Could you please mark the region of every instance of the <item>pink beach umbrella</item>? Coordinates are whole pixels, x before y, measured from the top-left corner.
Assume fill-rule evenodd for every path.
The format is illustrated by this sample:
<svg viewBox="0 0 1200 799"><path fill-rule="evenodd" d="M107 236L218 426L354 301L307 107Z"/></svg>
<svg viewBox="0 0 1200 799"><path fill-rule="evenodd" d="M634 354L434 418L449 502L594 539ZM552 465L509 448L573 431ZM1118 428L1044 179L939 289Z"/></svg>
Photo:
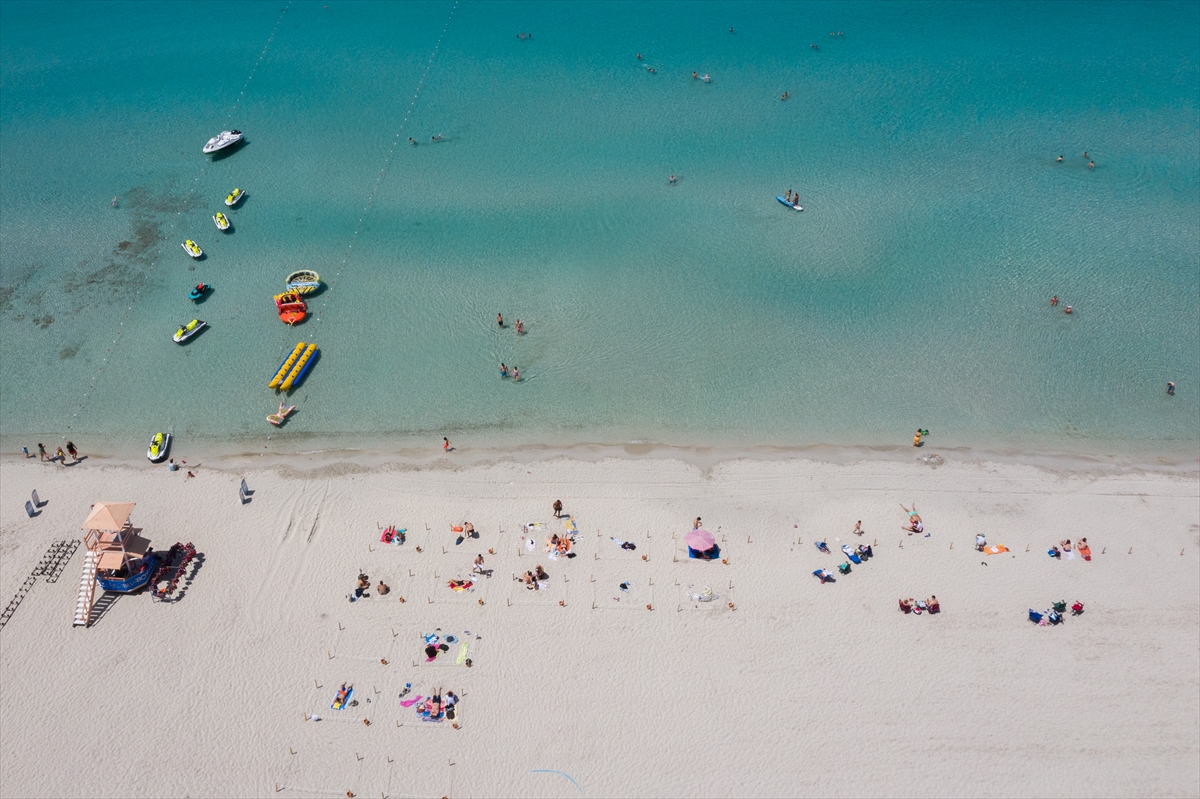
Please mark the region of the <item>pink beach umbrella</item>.
<svg viewBox="0 0 1200 799"><path fill-rule="evenodd" d="M684 539L690 548L699 552L704 552L712 549L715 545L715 540L713 534L706 530L700 529L689 532Z"/></svg>

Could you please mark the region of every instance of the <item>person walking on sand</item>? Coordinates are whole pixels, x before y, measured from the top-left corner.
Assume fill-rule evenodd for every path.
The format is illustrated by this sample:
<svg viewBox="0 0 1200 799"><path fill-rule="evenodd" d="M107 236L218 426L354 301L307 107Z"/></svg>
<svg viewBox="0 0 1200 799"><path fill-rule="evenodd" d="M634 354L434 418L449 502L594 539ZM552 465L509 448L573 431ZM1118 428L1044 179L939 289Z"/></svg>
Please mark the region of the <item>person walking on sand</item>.
<svg viewBox="0 0 1200 799"><path fill-rule="evenodd" d="M862 536L864 533L861 527L862 523L860 519L856 524L852 532L856 535Z"/></svg>
<svg viewBox="0 0 1200 799"><path fill-rule="evenodd" d="M41 461L45 461L48 458L47 453L43 444L39 442L37 445L39 453L39 457Z"/></svg>
<svg viewBox="0 0 1200 799"><path fill-rule="evenodd" d="M554 514L556 518L561 518L561 515L563 507L561 500L556 499L553 504L553 508Z"/></svg>
<svg viewBox="0 0 1200 799"><path fill-rule="evenodd" d="M31 456L26 445L22 447L23 456L26 458L32 457Z"/></svg>
<svg viewBox="0 0 1200 799"><path fill-rule="evenodd" d="M71 441L68 440L66 444L66 449L72 458L74 463L79 461L78 453L76 448Z"/></svg>
<svg viewBox="0 0 1200 799"><path fill-rule="evenodd" d="M65 460L66 456L64 452L62 447L58 447L53 460L58 461L60 465L65 465Z"/></svg>
<svg viewBox="0 0 1200 799"><path fill-rule="evenodd" d="M701 523L701 517L696 517L693 523L693 530L699 530Z"/></svg>
<svg viewBox="0 0 1200 799"><path fill-rule="evenodd" d="M444 437L443 442L443 451L448 452L450 447L450 443L448 437Z"/></svg>

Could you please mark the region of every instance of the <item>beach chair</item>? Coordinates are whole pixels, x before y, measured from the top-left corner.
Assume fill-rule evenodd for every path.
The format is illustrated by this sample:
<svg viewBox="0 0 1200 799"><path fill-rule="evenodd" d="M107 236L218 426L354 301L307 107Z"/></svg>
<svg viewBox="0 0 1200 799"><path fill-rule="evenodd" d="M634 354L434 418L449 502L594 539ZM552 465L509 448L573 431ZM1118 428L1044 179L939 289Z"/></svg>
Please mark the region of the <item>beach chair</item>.
<svg viewBox="0 0 1200 799"><path fill-rule="evenodd" d="M851 567L849 563L844 562L838 566L838 571L844 575L850 573Z"/></svg>
<svg viewBox="0 0 1200 799"><path fill-rule="evenodd" d="M862 560L847 544L843 544L841 549L845 555L855 564L861 564Z"/></svg>
<svg viewBox="0 0 1200 799"><path fill-rule="evenodd" d="M1062 613L1066 611L1066 605L1065 601L1058 601L1053 603L1052 607L1055 612Z"/></svg>
<svg viewBox="0 0 1200 799"><path fill-rule="evenodd" d="M1062 618L1061 614L1054 610L1050 610L1047 614L1047 618L1050 624L1056 625L1062 622Z"/></svg>
<svg viewBox="0 0 1200 799"><path fill-rule="evenodd" d="M1079 615L1083 613L1084 609L1084 604L1077 601L1071 607L1071 611L1072 615Z"/></svg>
<svg viewBox="0 0 1200 799"><path fill-rule="evenodd" d="M934 614L940 613L940 603L936 602L930 602L927 609L929 613Z"/></svg>
<svg viewBox="0 0 1200 799"><path fill-rule="evenodd" d="M1028 612L1030 622L1040 623L1043 618L1043 614L1035 611L1031 607Z"/></svg>
<svg viewBox="0 0 1200 799"><path fill-rule="evenodd" d="M898 602L900 611L906 614L912 613L912 606L906 602L901 598Z"/></svg>

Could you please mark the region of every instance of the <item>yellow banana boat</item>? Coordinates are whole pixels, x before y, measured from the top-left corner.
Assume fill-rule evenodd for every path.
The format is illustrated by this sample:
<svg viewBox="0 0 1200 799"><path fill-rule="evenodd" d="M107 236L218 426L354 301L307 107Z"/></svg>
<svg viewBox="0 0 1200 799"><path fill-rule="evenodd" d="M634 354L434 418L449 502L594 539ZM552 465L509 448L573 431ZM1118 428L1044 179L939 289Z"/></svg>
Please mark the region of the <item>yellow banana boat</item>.
<svg viewBox="0 0 1200 799"><path fill-rule="evenodd" d="M288 357L282 362L277 372L269 383L269 388L278 389L284 378L292 368L306 346L306 342L299 342Z"/></svg>
<svg viewBox="0 0 1200 799"><path fill-rule="evenodd" d="M309 344L307 348L297 361L287 376L280 385L279 388L284 391L290 390L297 381L302 378L315 354L318 350L316 344Z"/></svg>

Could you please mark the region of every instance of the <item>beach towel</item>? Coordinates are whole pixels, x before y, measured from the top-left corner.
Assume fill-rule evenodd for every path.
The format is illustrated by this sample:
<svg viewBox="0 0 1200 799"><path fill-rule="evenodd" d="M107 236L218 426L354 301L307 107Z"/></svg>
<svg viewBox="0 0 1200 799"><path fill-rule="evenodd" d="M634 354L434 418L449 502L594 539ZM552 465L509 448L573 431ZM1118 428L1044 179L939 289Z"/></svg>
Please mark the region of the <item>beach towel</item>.
<svg viewBox="0 0 1200 799"><path fill-rule="evenodd" d="M983 552L988 555L998 554L1009 551L1008 548L1003 545L993 545L991 546L987 546L983 548Z"/></svg>
<svg viewBox="0 0 1200 799"><path fill-rule="evenodd" d="M343 698L339 701L336 693L333 701L330 706L331 709L336 710L341 710L345 709L353 694L354 689L351 687Z"/></svg>
<svg viewBox="0 0 1200 799"><path fill-rule="evenodd" d="M1091 552L1089 547L1085 545L1077 545L1077 550L1081 556L1085 561L1091 561Z"/></svg>
<svg viewBox="0 0 1200 799"><path fill-rule="evenodd" d="M1066 556L1066 560L1070 561L1075 559L1075 553L1072 551L1068 550L1065 554Z"/></svg>
<svg viewBox="0 0 1200 799"><path fill-rule="evenodd" d="M404 700L400 702L400 706L407 708L423 700L424 697L418 695L414 698L409 700Z"/></svg>
<svg viewBox="0 0 1200 799"><path fill-rule="evenodd" d="M469 642L464 640L457 655L456 662L457 665L463 665L467 658Z"/></svg>

